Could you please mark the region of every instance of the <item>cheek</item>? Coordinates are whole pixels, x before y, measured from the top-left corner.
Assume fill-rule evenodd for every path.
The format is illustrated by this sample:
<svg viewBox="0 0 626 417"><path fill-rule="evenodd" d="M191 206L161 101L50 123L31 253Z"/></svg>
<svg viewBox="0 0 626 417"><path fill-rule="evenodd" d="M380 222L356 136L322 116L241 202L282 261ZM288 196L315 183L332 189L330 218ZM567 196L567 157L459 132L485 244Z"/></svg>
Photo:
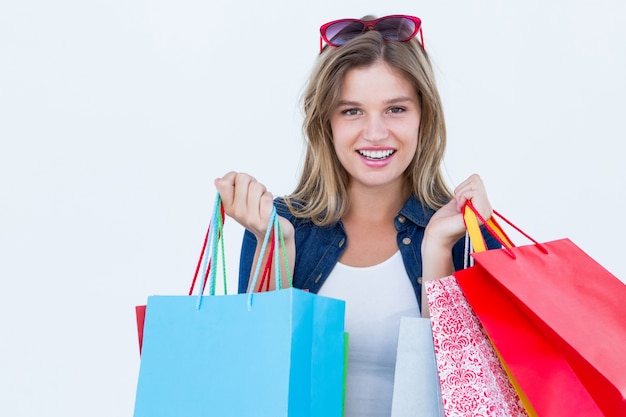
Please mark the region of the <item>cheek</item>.
<svg viewBox="0 0 626 417"><path fill-rule="evenodd" d="M414 143L414 146L417 147L418 139L419 141L420 125L419 120L418 120L416 125L415 125L411 128L411 132L410 134L413 139Z"/></svg>
<svg viewBox="0 0 626 417"><path fill-rule="evenodd" d="M342 125L341 121L337 118L331 117L330 122L331 132L333 136L333 138L341 133L342 129Z"/></svg>
<svg viewBox="0 0 626 417"><path fill-rule="evenodd" d="M343 141L341 136L337 136L333 137L332 145L334 152L337 157L341 162L345 162L345 156L347 153L346 146L346 142L344 139Z"/></svg>
<svg viewBox="0 0 626 417"><path fill-rule="evenodd" d="M350 128L349 124L338 121L331 121L331 126L332 140L336 150L344 144L349 141L349 140L353 135Z"/></svg>
<svg viewBox="0 0 626 417"><path fill-rule="evenodd" d="M417 151L419 139L419 128L412 128L414 129L407 130L404 144L405 148L408 152L412 160Z"/></svg>
<svg viewBox="0 0 626 417"><path fill-rule="evenodd" d="M350 135L340 126L336 126L332 126L332 141L331 145L335 155L343 167L349 161L349 157L352 153Z"/></svg>

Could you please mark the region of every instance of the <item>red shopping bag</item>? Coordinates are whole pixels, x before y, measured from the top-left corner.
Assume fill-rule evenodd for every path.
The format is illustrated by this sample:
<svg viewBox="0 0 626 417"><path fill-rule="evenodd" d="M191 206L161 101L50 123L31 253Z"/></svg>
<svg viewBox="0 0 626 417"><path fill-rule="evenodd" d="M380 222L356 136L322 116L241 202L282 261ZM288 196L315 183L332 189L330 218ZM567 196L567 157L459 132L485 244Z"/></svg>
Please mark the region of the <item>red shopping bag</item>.
<svg viewBox="0 0 626 417"><path fill-rule="evenodd" d="M499 356L526 400L536 415L541 417L545 416L558 417L574 416L599 417L604 416L584 385L560 352L548 341L496 282L470 268L456 273L454 277L496 349Z"/></svg>
<svg viewBox="0 0 626 417"><path fill-rule="evenodd" d="M626 339L626 286L567 238L539 244L496 212L494 213L533 241L532 245L513 247L505 242L503 249L474 253L475 266L454 274L457 280L505 363L540 416L601 415L616 417L626 415L626 361L623 356ZM473 241L482 240L475 226L467 226ZM469 203L467 221L480 216ZM562 410L574 403L579 404L569 413ZM486 226L497 237L491 223Z"/></svg>
<svg viewBox="0 0 626 417"><path fill-rule="evenodd" d="M143 333L145 318L146 305L139 305L135 307L138 337L139 349L140 355L142 350L143 338Z"/></svg>

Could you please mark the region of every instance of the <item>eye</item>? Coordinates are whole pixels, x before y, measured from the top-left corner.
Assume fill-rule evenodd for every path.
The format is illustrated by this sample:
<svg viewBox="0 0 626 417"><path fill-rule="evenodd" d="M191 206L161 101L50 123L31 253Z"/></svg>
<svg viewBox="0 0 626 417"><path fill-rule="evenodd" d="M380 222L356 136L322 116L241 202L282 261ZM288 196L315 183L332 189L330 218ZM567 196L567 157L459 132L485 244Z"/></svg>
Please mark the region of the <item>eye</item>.
<svg viewBox="0 0 626 417"><path fill-rule="evenodd" d="M348 116L355 116L360 114L361 113L360 110L359 110L355 108L351 108L347 109L341 110L341 114Z"/></svg>
<svg viewBox="0 0 626 417"><path fill-rule="evenodd" d="M406 111L407 110L403 107L391 107L388 111L389 113L396 114L402 113Z"/></svg>

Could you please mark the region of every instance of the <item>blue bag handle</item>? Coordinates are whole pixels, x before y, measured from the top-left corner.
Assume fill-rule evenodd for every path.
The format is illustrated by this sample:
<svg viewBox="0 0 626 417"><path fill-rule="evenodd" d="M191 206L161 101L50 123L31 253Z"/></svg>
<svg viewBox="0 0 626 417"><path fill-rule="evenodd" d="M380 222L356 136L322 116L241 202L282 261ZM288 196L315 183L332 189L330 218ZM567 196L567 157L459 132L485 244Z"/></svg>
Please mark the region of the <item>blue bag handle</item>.
<svg viewBox="0 0 626 417"><path fill-rule="evenodd" d="M198 292L197 309L200 309L207 280L209 284L209 295L214 296L216 279L217 267L216 263L218 254L218 248L221 252L221 265L223 273L224 293L226 296L227 292L226 270L225 263L223 223L221 212L222 208L221 197L218 192L216 196L208 232L206 247L204 254L202 266L202 277L206 277L198 287ZM289 287L293 285L292 278L288 262L282 231L275 207L273 207L264 238L259 256L260 261L267 250L267 246L272 229L274 232L274 244L277 249L274 252L274 261L276 266L275 270L276 288L280 290L282 284L280 262L280 252L282 251L288 277ZM248 294L248 307L250 310L252 303L252 294L257 282L262 262L257 263Z"/></svg>
<svg viewBox="0 0 626 417"><path fill-rule="evenodd" d="M288 279L289 287L293 286L292 276L290 270L282 231L275 206L273 208L261 248L259 256L251 282L248 289L248 309L250 310L252 306L252 301L253 295L258 279L262 262L261 260L266 251L272 229L274 232L274 257L275 269L276 289L281 289L282 284L280 262L280 252L282 252Z"/></svg>
<svg viewBox="0 0 626 417"><path fill-rule="evenodd" d="M216 262L217 262L218 249L221 249L221 264L223 275L223 280L224 294L227 295L227 286L224 247L223 224L221 213L221 197L218 192L216 196L205 245L202 264L202 273L200 276L203 278L198 286L198 292L197 309L200 308L207 280L209 284L209 293L211 296L215 295L215 288L217 268Z"/></svg>

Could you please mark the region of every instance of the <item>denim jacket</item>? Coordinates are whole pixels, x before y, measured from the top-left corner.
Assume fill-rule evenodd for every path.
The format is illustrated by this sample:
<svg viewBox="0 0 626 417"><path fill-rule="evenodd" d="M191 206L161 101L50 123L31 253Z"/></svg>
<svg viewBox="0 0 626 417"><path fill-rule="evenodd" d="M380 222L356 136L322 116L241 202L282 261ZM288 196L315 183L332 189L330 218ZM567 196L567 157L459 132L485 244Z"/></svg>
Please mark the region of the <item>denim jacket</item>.
<svg viewBox="0 0 626 417"><path fill-rule="evenodd" d="M341 256L346 247L347 241L345 230L341 222L325 227L316 226L308 219L295 218L291 213L282 198L276 198L275 205L278 215L287 219L293 224L295 231L296 258L293 273L293 286L302 289L317 293ZM397 232L397 242L408 275L414 290L418 305L421 305L421 281L422 271L421 246L426 226L435 211L425 207L412 195L393 221ZM244 234L240 261L239 280L239 293L247 290L255 251L257 244L255 236L246 230ZM464 239L460 239L454 246L452 251L455 270L463 269L464 265ZM499 243L491 236L484 233L488 248L500 247Z"/></svg>

